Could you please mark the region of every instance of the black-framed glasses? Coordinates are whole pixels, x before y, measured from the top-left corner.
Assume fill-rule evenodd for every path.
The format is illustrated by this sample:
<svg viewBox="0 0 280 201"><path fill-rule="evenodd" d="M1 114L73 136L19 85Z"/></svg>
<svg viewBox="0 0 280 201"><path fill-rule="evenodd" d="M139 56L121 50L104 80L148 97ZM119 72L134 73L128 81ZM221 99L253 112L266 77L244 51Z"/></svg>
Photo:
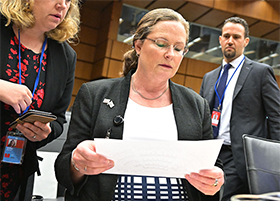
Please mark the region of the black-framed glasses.
<svg viewBox="0 0 280 201"><path fill-rule="evenodd" d="M157 47L161 50L168 51L170 47L171 46L167 40L163 39L156 39L144 38L145 39L149 40L155 43ZM173 47L174 52L180 54L182 56L183 56L187 53L189 49L188 50L187 46L184 46L183 44L179 44L175 45L172 45Z"/></svg>

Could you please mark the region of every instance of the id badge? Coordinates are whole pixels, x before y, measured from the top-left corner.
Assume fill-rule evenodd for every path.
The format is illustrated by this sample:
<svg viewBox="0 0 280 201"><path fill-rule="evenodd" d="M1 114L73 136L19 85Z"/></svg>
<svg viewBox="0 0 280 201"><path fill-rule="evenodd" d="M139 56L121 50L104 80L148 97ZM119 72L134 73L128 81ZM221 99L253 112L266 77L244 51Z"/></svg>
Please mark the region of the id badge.
<svg viewBox="0 0 280 201"><path fill-rule="evenodd" d="M219 123L221 112L220 110L214 108L213 110L211 120L212 118L212 126L213 126L217 127Z"/></svg>
<svg viewBox="0 0 280 201"><path fill-rule="evenodd" d="M26 144L27 144L27 140L22 133L21 133L17 130L13 131L8 131L6 135L6 140L5 144L2 158L2 162L9 163L18 164L22 164L25 152Z"/></svg>

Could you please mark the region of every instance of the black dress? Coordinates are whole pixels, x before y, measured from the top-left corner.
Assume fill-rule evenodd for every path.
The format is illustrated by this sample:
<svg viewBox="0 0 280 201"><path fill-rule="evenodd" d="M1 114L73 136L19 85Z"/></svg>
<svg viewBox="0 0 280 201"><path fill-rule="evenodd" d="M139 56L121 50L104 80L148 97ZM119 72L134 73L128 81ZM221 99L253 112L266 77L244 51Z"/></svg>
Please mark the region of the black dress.
<svg viewBox="0 0 280 201"><path fill-rule="evenodd" d="M0 162L1 174L1 190L0 192L2 201L13 200L16 194L19 187L23 181L23 174L25 166L22 165L5 163ZM39 61L41 53L37 54L32 51L33 50L28 49L21 44L21 76L22 84L27 86L32 93L37 74L39 69ZM1 56L8 56L8 61L6 64L2 64L1 68L6 68L5 73L1 75L1 79L15 83L19 83L19 53L18 55L19 47L19 42L16 36L14 34L10 39L9 53L10 54ZM5 104L1 101L1 141L0 143L1 147L0 151L2 160L2 155L6 138L6 133L9 130L8 125L19 116L14 110L12 106ZM35 91L32 102L29 109L39 109L41 106L44 98L45 76L45 72L47 64L47 55L45 50L43 57L40 76L38 85ZM2 132L4 128L5 132Z"/></svg>

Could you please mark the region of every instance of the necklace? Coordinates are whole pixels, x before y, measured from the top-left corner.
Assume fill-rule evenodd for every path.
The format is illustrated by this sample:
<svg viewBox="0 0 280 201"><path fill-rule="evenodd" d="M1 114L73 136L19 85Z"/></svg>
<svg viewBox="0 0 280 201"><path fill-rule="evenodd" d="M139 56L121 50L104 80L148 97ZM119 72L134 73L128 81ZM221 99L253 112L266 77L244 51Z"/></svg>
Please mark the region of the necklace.
<svg viewBox="0 0 280 201"><path fill-rule="evenodd" d="M168 90L169 86L167 86L167 88L162 92L163 93L158 96L159 97L152 98L148 98L144 96L138 91L134 88L134 81L132 77L132 87L133 91L140 95L141 97L147 100L155 100L159 98Z"/></svg>

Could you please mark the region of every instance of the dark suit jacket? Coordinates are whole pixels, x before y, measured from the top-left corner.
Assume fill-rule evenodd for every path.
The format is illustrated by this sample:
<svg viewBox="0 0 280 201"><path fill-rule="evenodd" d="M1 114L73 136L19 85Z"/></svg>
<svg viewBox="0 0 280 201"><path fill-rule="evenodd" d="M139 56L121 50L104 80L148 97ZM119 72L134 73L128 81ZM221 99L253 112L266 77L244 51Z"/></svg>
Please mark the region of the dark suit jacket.
<svg viewBox="0 0 280 201"><path fill-rule="evenodd" d="M76 53L67 42L59 43L51 39L48 39L47 56L47 61L45 93L44 99L40 110L51 112L58 117L56 121L51 122L52 133L44 140L36 143L29 141L27 145L26 152L23 165L27 164L26 174L29 175L35 172L38 168L38 163L36 154L36 150L60 136L63 130L63 124L66 122L65 117L65 113L70 103L74 81L74 76L76 61ZM11 25L5 27L6 19L1 15L1 36L0 46L1 50L0 59L0 64L1 68L0 75L1 80L6 70L10 40L10 37L14 34ZM0 115L1 129L1 136L5 135L9 125L4 125ZM3 107L3 103L1 101L0 113L1 115L1 108ZM0 154L2 151L1 147Z"/></svg>
<svg viewBox="0 0 280 201"><path fill-rule="evenodd" d="M91 140L95 138L105 138L108 128L112 131L110 138L115 139L122 139L123 129L123 124L118 126L114 125L113 120L116 115L124 116L129 94L131 75L131 71L126 77L94 81L82 85L79 91L74 104L67 139L61 152L56 161L55 166L56 176L59 182L67 188L66 195L66 200L74 200L87 201L91 200L98 201L109 201L113 197L118 175L101 174L94 176L87 176L82 184L74 188L70 178L70 160L72 150L81 142L85 140ZM212 131L209 107L206 100L201 98L197 93L185 87L176 84L170 81L170 87L173 103L173 107L178 133L178 140L193 140L212 139ZM189 199L193 201L207 200L219 200L219 193L214 196L205 196L188 183L186 179L182 180L187 189ZM107 104L103 103L104 98L112 99L114 107L110 108ZM221 167L221 163L216 165ZM207 157L207 152L204 156Z"/></svg>
<svg viewBox="0 0 280 201"><path fill-rule="evenodd" d="M234 90L232 106L232 112L230 122L230 134L232 150L235 164L239 174L242 179L247 183L245 160L243 151L242 136L244 133L266 138L269 136L273 139L280 140L280 92L272 68L265 64L258 63L246 58L241 70ZM205 75L201 86L200 95L208 100L211 111L213 110L215 90L214 92L214 86L218 78L222 66L206 74ZM267 122L269 126L269 134L267 131Z"/></svg>

